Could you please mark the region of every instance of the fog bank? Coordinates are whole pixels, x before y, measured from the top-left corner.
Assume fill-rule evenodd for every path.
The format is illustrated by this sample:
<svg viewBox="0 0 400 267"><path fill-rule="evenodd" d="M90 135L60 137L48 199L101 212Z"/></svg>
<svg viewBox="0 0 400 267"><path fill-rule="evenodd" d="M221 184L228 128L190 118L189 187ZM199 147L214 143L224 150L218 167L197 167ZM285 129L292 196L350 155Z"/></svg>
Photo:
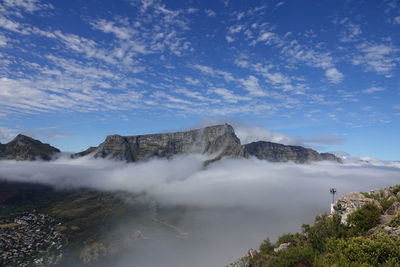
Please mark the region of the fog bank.
<svg viewBox="0 0 400 267"><path fill-rule="evenodd" d="M137 193L145 192L164 205L176 205L195 206L201 209L186 213L179 226L191 235L185 241L169 240L143 243L127 256L120 258L119 266L173 266L178 267L189 266L223 266L243 254L251 247L255 248L267 236L274 238L286 232L299 231L302 223L311 223L315 215L324 212L328 212L331 199L329 188L336 187L340 196L353 191L366 191L400 183L400 163L374 162L370 164L353 161L343 164L324 162L302 165L290 163L273 163L252 159L225 159L214 163L205 168L202 163L206 158L200 155L174 157L172 160L156 159L145 162L127 164L108 160L95 160L88 158L72 159L59 159L53 162L30 162L0 161L0 178L12 181L37 182L46 184L62 189L85 187L106 191L121 190ZM158 258L150 257L144 251L157 253Z"/></svg>

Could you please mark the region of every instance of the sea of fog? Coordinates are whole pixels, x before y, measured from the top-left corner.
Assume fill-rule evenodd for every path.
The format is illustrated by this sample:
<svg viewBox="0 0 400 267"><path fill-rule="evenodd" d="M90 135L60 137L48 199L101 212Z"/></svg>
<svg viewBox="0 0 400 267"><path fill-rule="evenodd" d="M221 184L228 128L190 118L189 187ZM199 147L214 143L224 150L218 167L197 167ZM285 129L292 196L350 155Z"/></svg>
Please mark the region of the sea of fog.
<svg viewBox="0 0 400 267"><path fill-rule="evenodd" d="M105 191L123 190L135 193L145 192L159 203L166 205L196 206L197 208L186 212L177 226L188 234L187 238L162 238L138 243L129 253L124 254L112 265L116 267L134 266L147 267L159 266L172 267L184 267L223 266L245 254L249 248L255 248L267 237L274 239L284 233L299 231L303 223L311 223L317 214L329 211L332 197L329 192L330 187L337 188L339 196L354 191L366 191L400 183L400 163L369 162L348 162L341 164L322 162L309 164L275 163L253 159L225 159L204 167L203 163L206 158L200 155L177 156L172 159L158 159L137 163L127 163L89 158L71 159L63 158L50 162L32 162L0 161L0 178L12 181L37 182L53 186L58 189L70 189L84 187Z"/></svg>

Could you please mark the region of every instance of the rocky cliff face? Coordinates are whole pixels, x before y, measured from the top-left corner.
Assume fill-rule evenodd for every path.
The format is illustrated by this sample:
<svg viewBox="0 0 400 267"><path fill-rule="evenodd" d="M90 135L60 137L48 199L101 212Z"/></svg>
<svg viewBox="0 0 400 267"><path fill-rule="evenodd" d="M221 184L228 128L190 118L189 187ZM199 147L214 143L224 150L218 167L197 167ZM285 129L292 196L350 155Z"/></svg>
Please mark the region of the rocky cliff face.
<svg viewBox="0 0 400 267"><path fill-rule="evenodd" d="M322 156L314 150L306 148L299 146L289 146L281 144L263 141L260 141L247 144L244 146L246 153L251 156L254 156L259 159L266 160L273 162L283 162L292 161L298 163L304 163L314 161L319 161L323 160Z"/></svg>
<svg viewBox="0 0 400 267"><path fill-rule="evenodd" d="M60 150L47 144L41 142L25 135L19 134L15 139L10 142L6 144L0 144L0 159L13 160L33 160L37 159L46 160L50 160L53 155L60 152Z"/></svg>
<svg viewBox="0 0 400 267"><path fill-rule="evenodd" d="M194 130L183 132L144 135L128 136L112 135L107 137L106 140L95 149L93 154L95 158L103 158L108 157L119 160L125 160L128 162L143 160L154 157L162 157L169 158L177 154L197 153L202 154L227 154L228 151L240 145L240 141L235 134L232 126L225 124Z"/></svg>
<svg viewBox="0 0 400 267"><path fill-rule="evenodd" d="M255 157L262 160L267 160L273 162L285 162L292 161L298 163L304 163L314 161L329 160L339 162L342 161L332 154L326 153L319 153L314 150L298 146L288 146L281 144L263 141L255 142L241 146L239 138L236 135L232 126L224 124L183 132L131 136L109 135L104 142L97 147L89 148L88 150L72 155L76 157L92 154L96 158L109 158L131 162L148 159L154 157L162 157L169 158L175 155L192 153L209 154L215 156L205 163L208 164L225 157L243 158Z"/></svg>

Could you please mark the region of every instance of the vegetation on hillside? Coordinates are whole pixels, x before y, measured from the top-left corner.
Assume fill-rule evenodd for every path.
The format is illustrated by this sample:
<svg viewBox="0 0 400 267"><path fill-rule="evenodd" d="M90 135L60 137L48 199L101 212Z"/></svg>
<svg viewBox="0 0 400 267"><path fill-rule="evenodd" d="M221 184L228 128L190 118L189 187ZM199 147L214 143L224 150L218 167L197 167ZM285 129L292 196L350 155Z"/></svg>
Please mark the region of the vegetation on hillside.
<svg viewBox="0 0 400 267"><path fill-rule="evenodd" d="M346 225L341 222L341 217L337 215L325 214L317 216L313 225L303 225L301 233L283 234L274 244L267 238L260 246L258 252L254 251L245 257L250 267L323 267L327 266L342 267L352 266L375 267L379 266L386 267L393 267L400 266L400 212L390 216L384 213L393 203L400 202L400 197L396 195L400 192L400 186L391 187L391 197L364 193L365 196L377 200L384 208L383 210L371 204L358 209L348 216ZM382 222L382 217L390 217L389 221Z"/></svg>

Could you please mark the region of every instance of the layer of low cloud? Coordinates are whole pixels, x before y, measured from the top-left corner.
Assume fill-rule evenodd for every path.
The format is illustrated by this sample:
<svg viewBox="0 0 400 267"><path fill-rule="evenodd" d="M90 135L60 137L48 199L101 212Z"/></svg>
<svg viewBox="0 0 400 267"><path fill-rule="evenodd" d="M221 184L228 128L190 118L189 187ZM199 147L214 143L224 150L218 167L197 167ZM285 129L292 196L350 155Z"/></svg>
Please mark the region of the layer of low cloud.
<svg viewBox="0 0 400 267"><path fill-rule="evenodd" d="M301 165L290 163L271 163L254 159L224 159L204 168L203 163L206 158L201 155L178 156L170 160L156 159L145 162L127 164L123 162L86 158L72 160L64 158L51 162L30 162L0 161L0 179L48 184L58 189L67 189L84 187L105 191L121 190L136 193L145 193L163 205L194 206L198 208L185 214L178 226L190 233L189 238L181 242L175 239L155 241L150 246L147 242L136 245L133 252L119 259L115 266L122 267L138 264L137 266L189 266L223 266L243 254L251 247L256 248L261 241L268 236L274 238L286 232L298 231L302 223L311 223L315 215L329 210L330 199L329 188L336 187L340 196L352 191L366 191L396 184L400 179L400 163L386 163L368 160L370 163L356 161L343 164L337 164L325 162ZM148 253L160 253L158 258L150 257Z"/></svg>

